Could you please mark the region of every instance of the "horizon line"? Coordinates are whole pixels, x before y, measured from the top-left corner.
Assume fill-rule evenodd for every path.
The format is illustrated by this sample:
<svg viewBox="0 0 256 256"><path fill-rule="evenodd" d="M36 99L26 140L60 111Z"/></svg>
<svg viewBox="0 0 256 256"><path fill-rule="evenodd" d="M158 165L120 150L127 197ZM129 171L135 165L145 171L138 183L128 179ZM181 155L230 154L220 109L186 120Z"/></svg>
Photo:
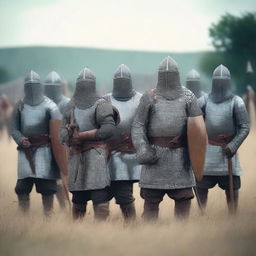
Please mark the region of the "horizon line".
<svg viewBox="0 0 256 256"><path fill-rule="evenodd" d="M76 46L50 45L18 45L16 46L0 46L0 50L8 49L27 48L66 48L83 49L87 49L105 51L114 51L118 52L118 51L122 52L126 51L127 52L136 52L155 53L171 53L175 54L194 53L213 52L217 52L212 49L212 50L203 49L201 50L177 51L161 50L151 50L135 49L115 48L102 47L84 46Z"/></svg>

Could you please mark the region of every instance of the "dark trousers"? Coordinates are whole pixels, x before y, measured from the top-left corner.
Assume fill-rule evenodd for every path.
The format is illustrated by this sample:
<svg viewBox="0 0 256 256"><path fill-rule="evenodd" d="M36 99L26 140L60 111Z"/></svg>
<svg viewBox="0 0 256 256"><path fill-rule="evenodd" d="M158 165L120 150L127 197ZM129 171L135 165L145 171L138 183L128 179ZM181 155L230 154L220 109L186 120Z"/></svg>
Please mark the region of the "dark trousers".
<svg viewBox="0 0 256 256"><path fill-rule="evenodd" d="M24 178L26 179L21 179L17 180L16 186L15 189L16 194L30 194L34 185L35 185L37 193L39 193L45 195L51 195L57 192L57 185L56 180L52 180L35 178Z"/></svg>
<svg viewBox="0 0 256 256"><path fill-rule="evenodd" d="M240 176L237 176L233 175L234 198L234 209L231 203L229 187L230 187L229 182L229 177L228 175L222 176L211 176L205 175L202 180L197 182L197 189L199 198L201 202L202 207L205 209L207 204L208 196L208 190L214 187L218 184L218 185L221 189L225 190L226 198L230 213L235 213L238 207L239 194L239 190L241 186L241 181Z"/></svg>
<svg viewBox="0 0 256 256"><path fill-rule="evenodd" d="M112 195L115 199L117 204L119 204L124 218L126 220L134 220L136 217L136 212L134 204L135 199L133 196L133 185L134 181L128 181L130 180L126 181L112 181L111 186L111 191Z"/></svg>
<svg viewBox="0 0 256 256"><path fill-rule="evenodd" d="M145 200L144 204L144 208L143 217L146 220L155 220L158 218L159 212L159 205L161 201L162 201L165 194L167 194L169 198L175 200L175 216L178 218L187 218L190 212L191 200L194 196L192 189L193 188L173 189L167 189L169 190L161 189L154 189L142 188L141 191L141 197Z"/></svg>
<svg viewBox="0 0 256 256"><path fill-rule="evenodd" d="M133 196L133 181L112 181L111 186L111 191L112 195L115 199L117 204L121 205L125 204L129 204L133 203L135 199Z"/></svg>
<svg viewBox="0 0 256 256"><path fill-rule="evenodd" d="M24 213L26 213L29 209L30 205L30 201L29 194L30 194L32 190L34 185L35 185L37 193L43 194L42 195L42 200L44 212L46 216L50 216L52 212L53 206L53 196L55 192L56 194L57 187L56 180L52 180L33 178L26 178L24 179L19 179L16 184L15 191L18 197L19 205L20 210Z"/></svg>
<svg viewBox="0 0 256 256"><path fill-rule="evenodd" d="M83 218L86 212L86 208L88 200L92 200L94 209L94 213L95 219L101 220L105 220L108 217L109 213L109 202L108 202L111 198L111 194L110 189L111 188L107 187L103 189L94 190L78 191L71 191L72 195L73 208L72 211L74 220Z"/></svg>

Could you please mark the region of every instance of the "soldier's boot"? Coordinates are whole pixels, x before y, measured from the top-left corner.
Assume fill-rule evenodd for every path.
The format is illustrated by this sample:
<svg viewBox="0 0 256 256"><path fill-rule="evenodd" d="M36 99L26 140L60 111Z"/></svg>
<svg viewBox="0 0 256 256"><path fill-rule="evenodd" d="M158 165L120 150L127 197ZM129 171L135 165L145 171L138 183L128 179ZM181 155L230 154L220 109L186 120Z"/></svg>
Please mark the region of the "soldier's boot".
<svg viewBox="0 0 256 256"><path fill-rule="evenodd" d="M108 218L109 214L109 202L103 202L105 203L93 204L94 212L94 218L99 221L104 221Z"/></svg>
<svg viewBox="0 0 256 256"><path fill-rule="evenodd" d="M30 199L29 194L18 194L17 197L18 197L19 209L22 213L26 214L29 210L30 206Z"/></svg>
<svg viewBox="0 0 256 256"><path fill-rule="evenodd" d="M53 194L51 195L42 195L42 199L43 207L44 214L46 217L50 217L52 215L53 209L53 204L54 196Z"/></svg>
<svg viewBox="0 0 256 256"><path fill-rule="evenodd" d="M225 190L226 198L228 206L229 212L229 213L233 215L236 214L238 206L239 192L240 191L236 189L235 191L234 189L234 204L232 204L230 197L230 192L229 190Z"/></svg>
<svg viewBox="0 0 256 256"><path fill-rule="evenodd" d="M175 217L179 219L184 219L188 218L190 211L191 203L191 199L187 199L189 200L182 200L180 201L176 200L175 203Z"/></svg>
<svg viewBox="0 0 256 256"><path fill-rule="evenodd" d="M136 218L136 211L134 202L133 202L129 204L120 204L120 206L123 216L126 222L127 221L134 221Z"/></svg>
<svg viewBox="0 0 256 256"><path fill-rule="evenodd" d="M201 205L203 209L204 211L205 209L207 204L208 194L208 189L199 188L195 188L197 189L197 192Z"/></svg>
<svg viewBox="0 0 256 256"><path fill-rule="evenodd" d="M142 216L145 221L156 221L158 219L159 213L159 203L153 203L146 200L145 199L144 206L144 210Z"/></svg>
<svg viewBox="0 0 256 256"><path fill-rule="evenodd" d="M57 183L57 188L56 197L61 209L67 208L66 207L66 199L63 187L63 185L59 183Z"/></svg>
<svg viewBox="0 0 256 256"><path fill-rule="evenodd" d="M72 208L72 214L73 220L80 220L85 216L87 204L77 204L73 203Z"/></svg>

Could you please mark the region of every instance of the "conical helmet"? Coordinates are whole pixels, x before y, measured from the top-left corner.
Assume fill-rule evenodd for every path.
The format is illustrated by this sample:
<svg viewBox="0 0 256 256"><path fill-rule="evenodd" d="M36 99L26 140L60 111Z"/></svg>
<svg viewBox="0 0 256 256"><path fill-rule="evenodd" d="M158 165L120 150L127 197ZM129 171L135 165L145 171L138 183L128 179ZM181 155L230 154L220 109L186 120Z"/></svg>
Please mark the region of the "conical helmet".
<svg viewBox="0 0 256 256"><path fill-rule="evenodd" d="M80 72L77 78L76 83L76 87L73 98L75 105L79 108L84 109L89 107L93 105L98 98L96 91L96 78L93 72L89 68L85 68L80 71Z"/></svg>
<svg viewBox="0 0 256 256"><path fill-rule="evenodd" d="M44 99L43 89L43 85L41 84L40 77L37 73L32 70L30 71L29 71L25 77L24 82L24 91L25 95L24 99L24 103L32 106L40 104Z"/></svg>
<svg viewBox="0 0 256 256"><path fill-rule="evenodd" d="M131 73L129 68L124 64L121 64L116 70L114 74L113 83L113 88L112 93L113 97L117 99L117 100L124 101L128 100L132 97L133 97L135 92L132 85Z"/></svg>
<svg viewBox="0 0 256 256"><path fill-rule="evenodd" d="M231 89L231 77L230 72L228 69L228 68L221 64L214 70L212 78L212 89L210 95L211 99L216 103L219 103L224 101L228 99L233 96Z"/></svg>
<svg viewBox="0 0 256 256"><path fill-rule="evenodd" d="M169 56L165 58L161 61L161 62L158 69L158 81L156 89L157 89L157 93L166 98L170 100L173 100L179 98L182 94L182 87L180 82L180 78L178 66L175 60Z"/></svg>
<svg viewBox="0 0 256 256"><path fill-rule="evenodd" d="M54 71L51 71L47 76L45 80L44 87L44 91L46 96L53 100L56 104L58 104L62 97L63 93L63 88L62 81L58 73Z"/></svg>
<svg viewBox="0 0 256 256"><path fill-rule="evenodd" d="M189 71L186 77L186 87L194 93L197 98L200 98L201 96L201 89L200 78L200 74L194 69L193 69Z"/></svg>

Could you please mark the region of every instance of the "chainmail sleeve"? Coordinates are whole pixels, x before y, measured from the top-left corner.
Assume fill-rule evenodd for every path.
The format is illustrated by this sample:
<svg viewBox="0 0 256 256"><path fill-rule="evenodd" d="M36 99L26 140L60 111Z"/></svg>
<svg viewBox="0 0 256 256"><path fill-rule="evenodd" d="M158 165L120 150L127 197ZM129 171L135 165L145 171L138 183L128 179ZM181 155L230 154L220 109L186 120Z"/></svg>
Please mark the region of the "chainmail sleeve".
<svg viewBox="0 0 256 256"><path fill-rule="evenodd" d="M186 97L187 107L187 111L188 117L194 117L202 115L202 112L199 106L198 101L194 94L190 91L186 89L185 95Z"/></svg>
<svg viewBox="0 0 256 256"><path fill-rule="evenodd" d="M20 130L20 110L21 102L18 102L14 107L12 114L9 130L12 137L17 144L20 145L22 144L22 139L25 137Z"/></svg>
<svg viewBox="0 0 256 256"><path fill-rule="evenodd" d="M141 164L148 164L156 162L156 154L154 148L152 148L148 141L147 135L147 131L148 119L152 103L150 95L146 92L141 98L132 126L131 135L133 144L136 150L137 157L137 161Z"/></svg>
<svg viewBox="0 0 256 256"><path fill-rule="evenodd" d="M208 95L205 95L201 97L198 99L198 105L202 111L205 118L205 114L206 104L208 99Z"/></svg>
<svg viewBox="0 0 256 256"><path fill-rule="evenodd" d="M62 116L59 109L58 109L57 105L53 107L50 109L50 112L51 120L61 120L62 118Z"/></svg>
<svg viewBox="0 0 256 256"><path fill-rule="evenodd" d="M110 102L104 99L100 99L99 103L96 109L96 121L99 127L96 133L96 139L103 140L110 138L114 133L115 131L115 124L113 114L113 108Z"/></svg>
<svg viewBox="0 0 256 256"><path fill-rule="evenodd" d="M62 121L59 132L59 137L62 144L67 144L69 140L69 135L67 125L69 125L70 115L73 107L72 102L69 102L65 107L63 111L62 120Z"/></svg>
<svg viewBox="0 0 256 256"><path fill-rule="evenodd" d="M239 96L235 96L234 103L234 113L233 111L236 127L237 127L236 134L233 140L228 144L228 148L230 149L232 154L235 154L238 149L242 143L246 138L248 136L250 128L248 114L246 108L246 107L243 101Z"/></svg>
<svg viewBox="0 0 256 256"><path fill-rule="evenodd" d="M50 116L50 120L61 120L62 118L62 116L58 107L52 100L48 99L47 98L47 103L48 111Z"/></svg>

